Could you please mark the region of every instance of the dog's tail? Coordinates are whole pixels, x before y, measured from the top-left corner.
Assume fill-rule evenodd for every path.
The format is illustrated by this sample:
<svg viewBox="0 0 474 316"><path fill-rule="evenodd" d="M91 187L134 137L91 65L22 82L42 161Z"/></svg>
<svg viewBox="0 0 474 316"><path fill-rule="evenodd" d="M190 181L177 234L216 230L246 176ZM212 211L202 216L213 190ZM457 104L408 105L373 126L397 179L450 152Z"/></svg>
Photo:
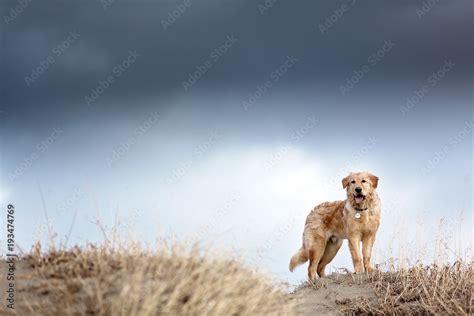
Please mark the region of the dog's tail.
<svg viewBox="0 0 474 316"><path fill-rule="evenodd" d="M308 259L308 254L306 250L302 247L298 250L298 251L291 259L289 266L289 270L292 272L297 266L302 264L306 262Z"/></svg>

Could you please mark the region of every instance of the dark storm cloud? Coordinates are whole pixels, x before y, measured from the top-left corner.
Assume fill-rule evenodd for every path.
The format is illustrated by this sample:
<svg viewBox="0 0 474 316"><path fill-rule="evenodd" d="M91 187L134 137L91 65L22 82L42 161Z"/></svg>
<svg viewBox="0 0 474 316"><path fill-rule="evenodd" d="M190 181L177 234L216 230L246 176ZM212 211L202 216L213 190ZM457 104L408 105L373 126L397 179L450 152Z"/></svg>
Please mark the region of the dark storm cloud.
<svg viewBox="0 0 474 316"><path fill-rule="evenodd" d="M122 64L132 50L139 54L137 61L117 78L106 96L160 95L171 93L183 93L183 82L210 58L212 53L224 45L228 36L236 37L238 41L224 53L200 79L199 88L222 86L246 90L260 83L289 56L297 57L301 62L292 70L287 82L296 85L310 82L336 88L387 41L393 41L395 48L380 62L374 75L387 84L413 77L420 80L448 59L453 60L457 66L450 80L466 80L471 74L472 38L472 1L399 1L395 2L365 1L351 1L295 3L281 0L269 1L103 1L83 2L31 1L16 15L11 12L21 2L11 1L2 3L2 81L6 103L34 103L65 101L72 103L84 103L84 97L111 75L115 76L114 67ZM69 41L71 32L78 35L76 40Z"/></svg>

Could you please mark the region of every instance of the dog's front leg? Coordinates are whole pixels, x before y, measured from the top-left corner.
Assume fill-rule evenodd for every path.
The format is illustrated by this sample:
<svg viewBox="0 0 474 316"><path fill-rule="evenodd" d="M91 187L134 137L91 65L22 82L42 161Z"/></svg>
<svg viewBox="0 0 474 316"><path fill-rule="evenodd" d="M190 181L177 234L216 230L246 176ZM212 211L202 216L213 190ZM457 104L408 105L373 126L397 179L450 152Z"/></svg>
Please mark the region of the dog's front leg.
<svg viewBox="0 0 474 316"><path fill-rule="evenodd" d="M371 255L373 246L375 239L375 234L369 234L371 235L367 235L363 236L362 241L363 262L364 266L366 272L371 272L375 269L371 266Z"/></svg>
<svg viewBox="0 0 474 316"><path fill-rule="evenodd" d="M360 236L351 236L349 239L349 246L352 259L354 267L355 273L362 273L363 271L363 266L360 251L360 244L361 240Z"/></svg>

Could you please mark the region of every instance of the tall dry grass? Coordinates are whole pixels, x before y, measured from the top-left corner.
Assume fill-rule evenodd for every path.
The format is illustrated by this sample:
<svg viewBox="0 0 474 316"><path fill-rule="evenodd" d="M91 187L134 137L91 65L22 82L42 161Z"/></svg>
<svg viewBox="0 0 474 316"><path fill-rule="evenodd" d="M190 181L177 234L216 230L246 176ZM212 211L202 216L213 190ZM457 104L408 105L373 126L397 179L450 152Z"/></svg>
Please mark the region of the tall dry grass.
<svg viewBox="0 0 474 316"><path fill-rule="evenodd" d="M358 314L381 315L391 314L402 315L474 315L474 303L472 293L474 282L474 277L472 264L458 261L453 264L423 266L419 265L406 269L389 272L379 272L364 276L352 276L350 283L369 283L374 287L376 296L371 298L356 297L339 303L342 312L346 314Z"/></svg>
<svg viewBox="0 0 474 316"><path fill-rule="evenodd" d="M214 315L292 315L294 312L290 297L272 283L270 279L246 267L236 259L200 254L197 249L177 245L162 247L155 251L145 250L138 246L122 247L115 249L109 246L97 247L92 245L82 248L77 247L67 250L51 250L45 253L41 252L41 247L38 243L31 252L19 263L24 265L25 274L22 281L17 303L21 315Z"/></svg>

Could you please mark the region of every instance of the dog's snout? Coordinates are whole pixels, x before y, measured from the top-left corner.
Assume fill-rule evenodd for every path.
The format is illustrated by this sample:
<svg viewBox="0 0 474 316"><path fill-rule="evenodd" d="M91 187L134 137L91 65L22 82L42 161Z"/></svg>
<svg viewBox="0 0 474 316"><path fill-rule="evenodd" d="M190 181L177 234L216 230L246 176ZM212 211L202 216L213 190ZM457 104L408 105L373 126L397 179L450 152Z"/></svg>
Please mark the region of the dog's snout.
<svg viewBox="0 0 474 316"><path fill-rule="evenodd" d="M356 193L361 193L362 189L361 187L356 187L355 190Z"/></svg>

